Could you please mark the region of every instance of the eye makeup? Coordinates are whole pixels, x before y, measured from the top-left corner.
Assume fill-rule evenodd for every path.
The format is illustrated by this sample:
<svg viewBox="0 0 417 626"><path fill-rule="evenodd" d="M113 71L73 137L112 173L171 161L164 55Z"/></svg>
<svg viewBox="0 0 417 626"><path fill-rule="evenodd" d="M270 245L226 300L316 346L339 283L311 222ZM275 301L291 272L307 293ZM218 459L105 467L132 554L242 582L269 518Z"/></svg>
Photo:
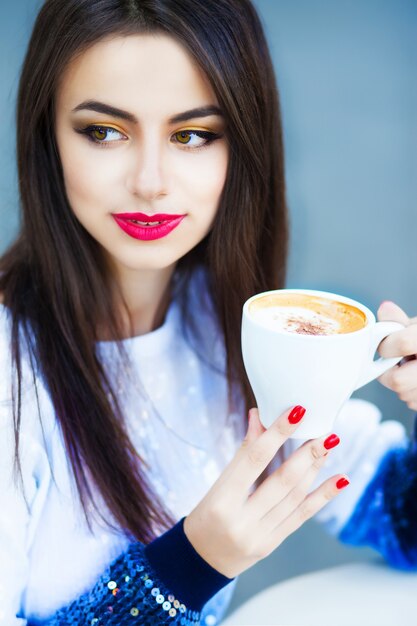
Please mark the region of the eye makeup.
<svg viewBox="0 0 417 626"><path fill-rule="evenodd" d="M171 135L170 142L179 144L182 149L195 151L207 147L216 140L224 137L223 133L217 133L203 129L189 128L177 131ZM128 139L122 131L111 125L105 124L90 124L80 128L74 127L75 132L86 137L87 139L100 147L109 147L109 144L117 143ZM200 145L193 145L189 146L190 141L186 141L187 137L195 136L205 141ZM106 141L110 135L115 133L121 135L123 139L113 139Z"/></svg>

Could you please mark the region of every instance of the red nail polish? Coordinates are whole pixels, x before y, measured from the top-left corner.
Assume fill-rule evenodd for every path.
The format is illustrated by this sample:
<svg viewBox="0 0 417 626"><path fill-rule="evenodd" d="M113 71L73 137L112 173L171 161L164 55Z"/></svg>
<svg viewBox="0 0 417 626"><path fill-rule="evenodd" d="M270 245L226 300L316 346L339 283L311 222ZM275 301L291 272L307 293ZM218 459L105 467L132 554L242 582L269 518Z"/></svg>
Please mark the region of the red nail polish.
<svg viewBox="0 0 417 626"><path fill-rule="evenodd" d="M332 434L328 437L327 437L323 444L326 449L330 449L338 445L340 441L340 439L336 434Z"/></svg>
<svg viewBox="0 0 417 626"><path fill-rule="evenodd" d="M342 489L351 483L350 482L348 479L344 478L340 478L336 483L337 490L338 489Z"/></svg>
<svg viewBox="0 0 417 626"><path fill-rule="evenodd" d="M305 414L306 410L305 408L299 405L295 406L297 407L294 407L288 417L288 421L292 424L295 424L299 422Z"/></svg>

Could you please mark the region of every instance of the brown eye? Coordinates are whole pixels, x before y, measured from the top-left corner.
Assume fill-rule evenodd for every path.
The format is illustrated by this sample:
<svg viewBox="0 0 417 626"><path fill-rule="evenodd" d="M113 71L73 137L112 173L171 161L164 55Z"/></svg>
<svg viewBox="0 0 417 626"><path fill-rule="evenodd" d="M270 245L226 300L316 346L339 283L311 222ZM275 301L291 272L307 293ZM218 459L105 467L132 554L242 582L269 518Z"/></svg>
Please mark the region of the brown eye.
<svg viewBox="0 0 417 626"><path fill-rule="evenodd" d="M209 145L214 141L222 136L221 134L217 134L209 131L193 129L185 130L175 132L171 137L170 141L177 145L179 144L183 145L185 150L198 150Z"/></svg>
<svg viewBox="0 0 417 626"><path fill-rule="evenodd" d="M107 130L104 128L98 127L93 130L93 135L96 140L104 140L107 136Z"/></svg>
<svg viewBox="0 0 417 626"><path fill-rule="evenodd" d="M119 131L112 127L95 125L90 125L85 128L79 129L73 129L78 133L86 136L88 140L94 143L103 147L107 147L109 144L117 142L121 140L127 140L127 138Z"/></svg>
<svg viewBox="0 0 417 626"><path fill-rule="evenodd" d="M179 131L181 132L177 132L176 135L177 139L180 143L185 144L189 143L191 133L190 133L186 131Z"/></svg>

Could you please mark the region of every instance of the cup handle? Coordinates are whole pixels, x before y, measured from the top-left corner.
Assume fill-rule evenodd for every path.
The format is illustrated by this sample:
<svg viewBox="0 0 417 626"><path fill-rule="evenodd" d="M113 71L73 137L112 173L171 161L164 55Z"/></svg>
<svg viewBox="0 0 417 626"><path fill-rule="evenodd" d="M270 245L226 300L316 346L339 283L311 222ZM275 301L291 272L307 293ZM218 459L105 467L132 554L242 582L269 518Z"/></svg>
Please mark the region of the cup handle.
<svg viewBox="0 0 417 626"><path fill-rule="evenodd" d="M377 348L381 341L389 335L404 328L404 326L397 322L376 322L371 331L371 338L370 357L372 361L366 365L356 385L354 390L358 389L370 382L398 363L402 358L402 356L387 358L380 358L374 361L373 357Z"/></svg>

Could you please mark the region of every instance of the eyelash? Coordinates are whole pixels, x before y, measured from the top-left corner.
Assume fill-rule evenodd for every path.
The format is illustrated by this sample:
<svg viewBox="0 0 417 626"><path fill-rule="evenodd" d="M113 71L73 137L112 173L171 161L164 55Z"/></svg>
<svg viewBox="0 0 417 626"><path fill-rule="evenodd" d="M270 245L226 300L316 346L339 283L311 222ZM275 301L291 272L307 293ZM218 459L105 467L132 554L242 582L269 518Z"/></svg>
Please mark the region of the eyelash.
<svg viewBox="0 0 417 626"><path fill-rule="evenodd" d="M194 147L187 147L187 144L183 144L180 142L174 142L182 146L183 149L190 151L200 150L206 148L213 142L223 136L222 134L199 130L185 129L174 133L174 136L178 134L183 133L191 135L195 135L206 140L203 145ZM102 141L98 140L92 136L92 132L99 130L103 131L112 130L121 134L121 131L108 126L96 125L91 125L80 129L75 129L76 132L80 134L85 135L87 139L102 148L108 148L110 144L118 142L116 141Z"/></svg>

